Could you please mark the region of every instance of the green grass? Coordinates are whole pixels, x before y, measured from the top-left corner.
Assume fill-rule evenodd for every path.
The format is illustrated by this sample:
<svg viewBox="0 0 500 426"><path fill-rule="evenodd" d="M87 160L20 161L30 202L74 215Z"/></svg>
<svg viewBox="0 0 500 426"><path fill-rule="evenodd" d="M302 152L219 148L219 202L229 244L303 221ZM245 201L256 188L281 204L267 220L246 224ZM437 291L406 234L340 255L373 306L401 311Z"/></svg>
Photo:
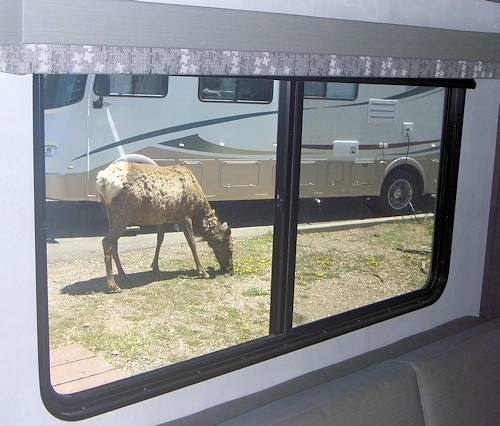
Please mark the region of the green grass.
<svg viewBox="0 0 500 426"><path fill-rule="evenodd" d="M50 341L52 349L75 341L101 356L128 374L135 374L267 335L269 327L269 308L273 236L271 232L253 237L236 239L233 257L235 276L213 274L213 279L200 279L193 274L194 264L189 252L160 257L161 270L172 272L168 279L140 281L149 274L137 273L131 286L125 287L123 293L111 295L98 291L74 295L57 293L50 302ZM407 280L407 292L421 287L426 277L420 270L422 263L429 259L430 255L402 253L397 248L431 246L432 226L412 222L376 226L355 232L341 231L322 234L321 244L299 234L296 261L296 303L315 306L316 301L331 298L333 303L337 301L336 291L347 286L346 281L350 277L380 277L373 279L372 288L384 287L393 273L407 272L413 274ZM211 251L200 243L200 255L205 266L218 270L218 265ZM315 319L306 309L296 309L293 315L293 325L304 324ZM321 318L322 312L313 312ZM385 280L382 286L380 276ZM362 249L356 245L363 243ZM123 262L126 270L129 265Z"/></svg>
<svg viewBox="0 0 500 426"><path fill-rule="evenodd" d="M273 235L271 231L261 235L243 239L238 242L239 253L235 252L233 259L235 275L240 276L258 275L264 273L270 273L272 254Z"/></svg>

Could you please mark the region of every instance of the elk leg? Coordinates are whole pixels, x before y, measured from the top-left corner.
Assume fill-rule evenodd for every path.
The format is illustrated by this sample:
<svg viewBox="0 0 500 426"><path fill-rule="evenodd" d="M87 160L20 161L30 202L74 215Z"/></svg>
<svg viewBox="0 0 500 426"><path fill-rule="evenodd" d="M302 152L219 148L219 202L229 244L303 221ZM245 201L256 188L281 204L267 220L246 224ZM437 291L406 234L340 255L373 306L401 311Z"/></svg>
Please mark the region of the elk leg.
<svg viewBox="0 0 500 426"><path fill-rule="evenodd" d="M203 267L202 265L196 249L195 239L193 235L192 223L190 217L185 217L180 223L182 229L184 233L186 239L190 248L195 261L196 267L198 274L204 278L209 278L209 275Z"/></svg>
<svg viewBox="0 0 500 426"><path fill-rule="evenodd" d="M102 241L103 248L104 254L104 259L106 270L106 279L108 290L112 292L119 292L121 291L120 287L116 284L113 273L113 266L112 264L114 255L113 251L116 246L113 241L106 237Z"/></svg>
<svg viewBox="0 0 500 426"><path fill-rule="evenodd" d="M121 262L118 255L118 240L115 240L114 242L112 254L113 259L117 268L118 276L119 274L120 279L126 279L126 275L121 264Z"/></svg>
<svg viewBox="0 0 500 426"><path fill-rule="evenodd" d="M158 261L161 245L164 239L164 235L166 228L166 224L162 224L157 226L157 242L155 254L151 267L155 272L159 272L159 268Z"/></svg>
<svg viewBox="0 0 500 426"><path fill-rule="evenodd" d="M120 288L116 283L113 274L113 270L112 261L114 260L117 267L118 273L122 278L125 277L125 274L118 256L118 245L117 241L121 234L125 229L127 225L119 226L113 224L103 239L102 242L104 254L104 259L106 270L106 278L108 290L112 292L121 292Z"/></svg>

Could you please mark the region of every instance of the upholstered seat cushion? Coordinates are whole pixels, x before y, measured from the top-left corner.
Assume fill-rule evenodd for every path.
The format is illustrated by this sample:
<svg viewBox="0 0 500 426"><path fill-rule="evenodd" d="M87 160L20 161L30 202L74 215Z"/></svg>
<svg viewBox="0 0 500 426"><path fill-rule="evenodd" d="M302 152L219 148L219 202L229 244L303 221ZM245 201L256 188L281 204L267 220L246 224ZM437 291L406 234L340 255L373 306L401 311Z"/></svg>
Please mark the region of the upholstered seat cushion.
<svg viewBox="0 0 500 426"><path fill-rule="evenodd" d="M224 425L371 425L420 425L424 423L418 385L412 368L402 363L375 365L333 381L294 394L285 398L273 402L222 423Z"/></svg>
<svg viewBox="0 0 500 426"><path fill-rule="evenodd" d="M500 318L497 318L413 351L392 360L385 361L384 364L402 363L414 369L421 395L423 413L427 425L500 425Z"/></svg>

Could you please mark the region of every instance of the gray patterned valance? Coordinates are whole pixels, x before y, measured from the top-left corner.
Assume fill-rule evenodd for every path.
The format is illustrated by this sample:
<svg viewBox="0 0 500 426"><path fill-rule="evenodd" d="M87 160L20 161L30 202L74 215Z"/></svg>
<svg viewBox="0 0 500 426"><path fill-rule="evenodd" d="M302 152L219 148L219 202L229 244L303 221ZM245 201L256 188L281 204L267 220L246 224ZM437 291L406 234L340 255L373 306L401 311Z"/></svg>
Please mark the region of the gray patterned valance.
<svg viewBox="0 0 500 426"><path fill-rule="evenodd" d="M0 2L0 71L19 74L42 73L119 73L189 75L218 75L332 77L444 78L452 79L500 78L500 34L452 30L281 14L138 2L127 0L6 0Z"/></svg>
<svg viewBox="0 0 500 426"><path fill-rule="evenodd" d="M93 46L41 44L26 44L22 45L0 45L0 72L20 74L47 73L125 73L148 74L191 75L300 76L323 77L367 77L412 78L492 79L500 78L500 63L469 60L451 60L364 56L236 51L139 47Z"/></svg>

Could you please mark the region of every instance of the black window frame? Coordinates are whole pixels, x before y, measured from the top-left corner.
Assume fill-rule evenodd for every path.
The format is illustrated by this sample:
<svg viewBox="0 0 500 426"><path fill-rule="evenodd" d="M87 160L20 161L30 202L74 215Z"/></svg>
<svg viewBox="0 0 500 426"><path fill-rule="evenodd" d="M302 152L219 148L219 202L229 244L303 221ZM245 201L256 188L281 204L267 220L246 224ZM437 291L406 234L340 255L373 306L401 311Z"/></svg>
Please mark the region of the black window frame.
<svg viewBox="0 0 500 426"><path fill-rule="evenodd" d="M301 139L304 81L312 78L281 78L278 118L278 134L272 280L271 291L270 335L226 349L94 388L68 395L61 395L54 391L50 379L45 202L43 75L34 75L33 82L35 225L37 288L39 372L41 396L48 410L55 416L64 420L80 420L150 398L276 357L430 305L438 300L445 288L449 270L463 118L466 89L475 87L474 80L429 80L361 78L357 79L330 79L325 81L357 82L362 83L431 86L446 88L435 221L430 273L426 285L421 289L300 326L292 327L294 272L298 214Z"/></svg>
<svg viewBox="0 0 500 426"><path fill-rule="evenodd" d="M198 78L198 98L201 102L212 103L218 103L241 104L268 104L272 103L274 95L274 83L271 78L267 79L264 79L252 77L241 78L239 77L222 77L202 76ZM216 79L225 79L236 80L236 87L233 99L228 99L206 98L202 97L202 93L205 88L202 89L202 82L205 78ZM271 80L272 84L270 90L270 95L269 99L263 100L255 100L240 98L238 96L239 92L238 90L240 85L239 82L244 80L267 81Z"/></svg>

